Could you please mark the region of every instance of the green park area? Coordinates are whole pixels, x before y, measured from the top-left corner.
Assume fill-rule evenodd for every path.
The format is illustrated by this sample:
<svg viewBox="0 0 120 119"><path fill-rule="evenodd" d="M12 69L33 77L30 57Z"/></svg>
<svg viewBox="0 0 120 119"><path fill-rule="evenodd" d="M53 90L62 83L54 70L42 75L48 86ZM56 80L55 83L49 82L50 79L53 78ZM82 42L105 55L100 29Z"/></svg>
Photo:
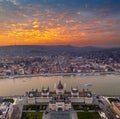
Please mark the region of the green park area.
<svg viewBox="0 0 120 119"><path fill-rule="evenodd" d="M97 111L100 110L99 106L95 105L73 105L74 110L81 110L86 111L93 110Z"/></svg>
<svg viewBox="0 0 120 119"><path fill-rule="evenodd" d="M14 103L14 101L15 100L11 99L7 98L9 99L3 99L3 102L7 102Z"/></svg>
<svg viewBox="0 0 120 119"><path fill-rule="evenodd" d="M41 112L23 112L22 119L42 119L43 113Z"/></svg>
<svg viewBox="0 0 120 119"><path fill-rule="evenodd" d="M77 113L78 119L100 119L100 116L98 112L79 112Z"/></svg>
<svg viewBox="0 0 120 119"><path fill-rule="evenodd" d="M108 98L108 99L110 103L114 102L118 102L120 101L116 98Z"/></svg>
<svg viewBox="0 0 120 119"><path fill-rule="evenodd" d="M25 111L26 110L30 110L28 111L32 110L41 111L42 110L46 110L47 106L48 105L24 105L23 110Z"/></svg>

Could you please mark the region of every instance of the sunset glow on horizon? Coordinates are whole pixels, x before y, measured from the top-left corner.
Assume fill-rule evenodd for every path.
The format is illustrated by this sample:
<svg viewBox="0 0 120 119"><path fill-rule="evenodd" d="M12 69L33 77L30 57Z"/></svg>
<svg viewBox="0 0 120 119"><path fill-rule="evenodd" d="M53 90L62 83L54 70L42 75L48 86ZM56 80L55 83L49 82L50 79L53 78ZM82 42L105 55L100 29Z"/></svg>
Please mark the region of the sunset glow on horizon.
<svg viewBox="0 0 120 119"><path fill-rule="evenodd" d="M120 1L118 0L68 0L70 1L64 0L0 0L0 46L13 45L63 45L86 46L104 46L108 47L111 46L117 47L115 46L120 46L120 9L119 4L120 6Z"/></svg>

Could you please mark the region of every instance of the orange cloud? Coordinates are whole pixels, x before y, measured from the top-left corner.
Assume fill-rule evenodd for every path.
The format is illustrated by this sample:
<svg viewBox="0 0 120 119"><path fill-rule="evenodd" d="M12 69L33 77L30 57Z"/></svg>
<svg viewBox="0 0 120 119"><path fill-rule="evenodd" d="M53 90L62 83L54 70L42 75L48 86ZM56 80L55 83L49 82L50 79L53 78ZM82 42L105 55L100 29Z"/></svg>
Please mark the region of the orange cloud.
<svg viewBox="0 0 120 119"><path fill-rule="evenodd" d="M79 45L88 45L90 42L92 45L96 44L100 44L100 42L103 43L103 40L100 40L105 38L112 39L117 39L120 37L115 34L110 34L110 26L108 30L108 26L114 25L112 24L114 23L110 20L103 21L98 19L96 19L90 22L83 22L81 21L77 23L76 22L73 18L65 17L67 14L65 11L64 13L54 17L54 16L49 19L39 21L38 19L29 20L25 22L10 22L0 23L0 45L9 45L16 44L20 45L27 44L32 44L41 45L39 44L46 45L64 44ZM48 16L49 15L50 15L49 11L46 11Z"/></svg>

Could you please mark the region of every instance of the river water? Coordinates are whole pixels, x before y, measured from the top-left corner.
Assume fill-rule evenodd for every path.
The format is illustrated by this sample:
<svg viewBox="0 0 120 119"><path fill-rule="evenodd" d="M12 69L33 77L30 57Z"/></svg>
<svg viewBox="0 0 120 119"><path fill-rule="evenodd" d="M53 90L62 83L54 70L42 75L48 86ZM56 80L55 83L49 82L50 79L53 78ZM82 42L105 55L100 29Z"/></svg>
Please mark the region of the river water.
<svg viewBox="0 0 120 119"><path fill-rule="evenodd" d="M39 91L43 88L41 87L48 87L49 85L50 90L55 90L55 84L57 85L60 80L61 80L62 84L63 83L66 90L70 90L72 86L73 87L78 87L82 92L83 88L86 89L88 89L87 88L97 94L108 95L120 95L120 75L115 75L111 74L109 75L90 76L72 76L74 75L68 76L41 76L37 77L21 78L10 79L8 78L4 79L0 79L0 96L9 96L20 95L24 95L26 91L28 91L32 89L38 89ZM93 85L86 87L86 85L84 85L89 83Z"/></svg>

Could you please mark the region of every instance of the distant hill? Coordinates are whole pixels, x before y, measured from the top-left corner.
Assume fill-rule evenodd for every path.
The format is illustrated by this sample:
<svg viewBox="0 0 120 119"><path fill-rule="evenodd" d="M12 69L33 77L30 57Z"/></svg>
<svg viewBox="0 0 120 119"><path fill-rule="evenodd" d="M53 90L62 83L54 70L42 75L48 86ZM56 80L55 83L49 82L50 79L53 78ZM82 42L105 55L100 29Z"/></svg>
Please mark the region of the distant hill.
<svg viewBox="0 0 120 119"><path fill-rule="evenodd" d="M104 59L113 58L115 60L120 62L120 48L108 48L110 49L105 49L93 52L92 51L89 55L89 57L98 57L100 59Z"/></svg>
<svg viewBox="0 0 120 119"><path fill-rule="evenodd" d="M20 56L36 56L51 55L71 55L75 56L92 55L101 54L113 52L119 52L120 55L120 48L109 48L109 49L97 47L87 46L89 47L82 47L66 46L62 45L56 46L38 46L30 45L32 46L27 46L23 45L25 46L4 46L0 47L0 56L4 57L9 56L7 57Z"/></svg>

